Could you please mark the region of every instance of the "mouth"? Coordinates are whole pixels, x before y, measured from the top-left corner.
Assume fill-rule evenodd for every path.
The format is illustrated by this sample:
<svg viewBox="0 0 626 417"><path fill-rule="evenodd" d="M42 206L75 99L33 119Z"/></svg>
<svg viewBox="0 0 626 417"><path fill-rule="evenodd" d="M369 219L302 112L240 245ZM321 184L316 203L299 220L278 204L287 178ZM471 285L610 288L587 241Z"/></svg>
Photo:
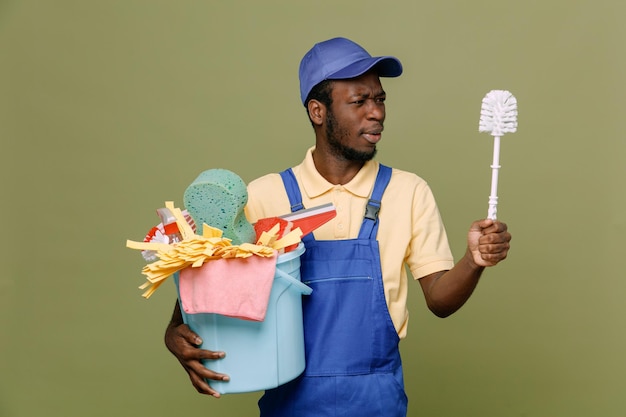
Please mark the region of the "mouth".
<svg viewBox="0 0 626 417"><path fill-rule="evenodd" d="M383 132L382 126L381 128L363 132L362 137L367 141L372 144L375 144L379 142L382 136L382 130Z"/></svg>

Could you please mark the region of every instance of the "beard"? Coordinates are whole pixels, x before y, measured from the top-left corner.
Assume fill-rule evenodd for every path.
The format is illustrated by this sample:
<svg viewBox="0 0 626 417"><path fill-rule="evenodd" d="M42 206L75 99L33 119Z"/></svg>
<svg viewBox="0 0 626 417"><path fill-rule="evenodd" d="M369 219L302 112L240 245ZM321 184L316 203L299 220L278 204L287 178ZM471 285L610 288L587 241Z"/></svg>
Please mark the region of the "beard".
<svg viewBox="0 0 626 417"><path fill-rule="evenodd" d="M359 151L346 145L341 142L341 138L348 137L348 132L344 129L340 128L332 112L328 110L326 120L326 135L329 146L334 155L348 161L359 162L367 162L375 157L377 150L375 146L371 151Z"/></svg>

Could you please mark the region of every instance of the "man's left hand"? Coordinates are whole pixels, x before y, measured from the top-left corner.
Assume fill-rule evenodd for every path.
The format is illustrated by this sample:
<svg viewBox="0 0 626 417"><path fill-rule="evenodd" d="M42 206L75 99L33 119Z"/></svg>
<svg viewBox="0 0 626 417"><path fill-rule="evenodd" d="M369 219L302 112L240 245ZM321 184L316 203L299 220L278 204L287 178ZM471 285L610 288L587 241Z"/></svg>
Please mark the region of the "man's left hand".
<svg viewBox="0 0 626 417"><path fill-rule="evenodd" d="M493 266L506 258L510 248L511 234L508 232L506 224L496 220L484 219L472 223L468 235L468 249L472 256L473 261L478 266L486 267Z"/></svg>

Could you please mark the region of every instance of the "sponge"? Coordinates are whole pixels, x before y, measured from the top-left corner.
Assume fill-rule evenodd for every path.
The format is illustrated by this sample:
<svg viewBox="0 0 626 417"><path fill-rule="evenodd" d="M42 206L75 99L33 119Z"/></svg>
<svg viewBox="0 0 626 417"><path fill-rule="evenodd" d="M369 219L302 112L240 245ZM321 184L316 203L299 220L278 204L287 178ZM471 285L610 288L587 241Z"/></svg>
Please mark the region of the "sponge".
<svg viewBox="0 0 626 417"><path fill-rule="evenodd" d="M203 223L221 229L224 237L231 239L233 245L239 245L243 243L254 243L256 236L254 228L247 220L243 211L248 199L247 189L243 180L237 174L225 169L211 169L201 173L186 189L183 197L184 205L191 216L200 229Z"/></svg>

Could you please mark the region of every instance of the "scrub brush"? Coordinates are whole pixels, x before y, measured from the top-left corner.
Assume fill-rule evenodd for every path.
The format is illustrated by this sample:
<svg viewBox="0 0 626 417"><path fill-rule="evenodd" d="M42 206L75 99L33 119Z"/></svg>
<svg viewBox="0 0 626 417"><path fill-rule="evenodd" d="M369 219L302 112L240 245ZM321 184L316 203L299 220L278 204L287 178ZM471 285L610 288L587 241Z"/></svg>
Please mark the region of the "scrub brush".
<svg viewBox="0 0 626 417"><path fill-rule="evenodd" d="M517 126L517 103L516 99L509 91L503 90L492 90L483 98L479 126L479 132L486 132L491 134L494 138L493 162L491 166L492 170L491 193L489 199L488 219L496 220L498 198L497 194L499 165L500 143L500 138L506 133L512 133L516 132Z"/></svg>

